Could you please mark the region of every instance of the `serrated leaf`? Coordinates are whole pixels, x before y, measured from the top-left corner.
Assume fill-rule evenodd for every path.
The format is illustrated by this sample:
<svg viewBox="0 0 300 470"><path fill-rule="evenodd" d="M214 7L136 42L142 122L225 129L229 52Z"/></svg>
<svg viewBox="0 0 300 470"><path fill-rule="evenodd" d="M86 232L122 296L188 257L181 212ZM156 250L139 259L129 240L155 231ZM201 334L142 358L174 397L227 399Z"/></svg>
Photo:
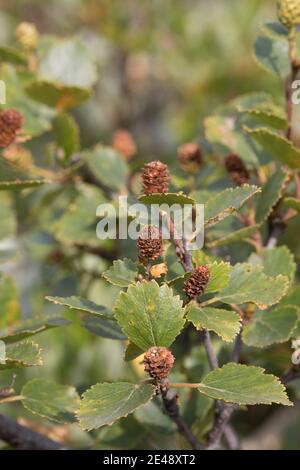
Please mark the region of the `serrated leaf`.
<svg viewBox="0 0 300 470"><path fill-rule="evenodd" d="M296 270L296 265L294 256L289 249L285 246L281 246L271 249L263 248L257 253L251 255L248 261L253 264L262 266L263 270L266 275L271 276L283 275L288 277L292 282L294 278Z"/></svg>
<svg viewBox="0 0 300 470"><path fill-rule="evenodd" d="M122 260L115 260L112 265L108 270L103 273L103 277L109 282L114 285L121 287L127 287L131 284L135 282L138 272L136 263L129 259L125 258Z"/></svg>
<svg viewBox="0 0 300 470"><path fill-rule="evenodd" d="M239 112L248 116L255 119L259 124L269 126L281 130L287 128L287 121L286 117L282 111L281 113L281 108L275 108L273 109L254 109L256 108L250 109L238 109Z"/></svg>
<svg viewBox="0 0 300 470"><path fill-rule="evenodd" d="M53 122L53 129L57 145L64 151L64 157L68 160L75 152L79 151L80 147L79 128L75 120L71 114L65 112L57 115Z"/></svg>
<svg viewBox="0 0 300 470"><path fill-rule="evenodd" d="M37 344L29 340L25 340L14 344L8 344L6 347L6 359L4 364L0 366L0 370L5 369L17 367L26 367L41 366L43 361L42 362L41 350Z"/></svg>
<svg viewBox="0 0 300 470"><path fill-rule="evenodd" d="M230 363L209 373L199 385L199 392L212 398L242 405L269 404L275 403L290 406L293 405L289 400L284 387L274 375L266 374L263 368Z"/></svg>
<svg viewBox="0 0 300 470"><path fill-rule="evenodd" d="M231 270L229 283L227 287L219 292L209 303L213 303L219 301L228 304L241 304L249 302L255 303L262 310L279 302L281 298L285 295L289 286L289 279L285 276L269 277L264 274L261 266L255 266L245 263L234 265Z"/></svg>
<svg viewBox="0 0 300 470"><path fill-rule="evenodd" d="M294 306L281 306L273 310L265 312L256 312L251 319L251 320L245 327L242 335L244 343L247 345L261 348L269 346L275 343L282 343L289 340L296 325L298 320L298 315L299 309Z"/></svg>
<svg viewBox="0 0 300 470"><path fill-rule="evenodd" d="M60 297L53 297L47 296L46 299L47 300L54 303L54 304L64 306L74 310L98 317L102 317L110 319L113 317L113 313L106 307L95 303L87 299L81 297L73 296L64 298Z"/></svg>
<svg viewBox="0 0 300 470"><path fill-rule="evenodd" d="M208 307L204 308L199 307L196 303L192 302L187 306L187 320L191 321L198 330L204 329L213 331L221 337L225 342L231 342L239 332L241 327L241 319L237 313L223 309L213 308Z"/></svg>
<svg viewBox="0 0 300 470"><path fill-rule="evenodd" d="M290 72L290 66L288 46L288 42L284 39L280 38L280 39L268 36L260 35L257 39L254 47L255 53L255 57L258 63L267 71L274 73L279 76L283 78L287 76Z"/></svg>
<svg viewBox="0 0 300 470"><path fill-rule="evenodd" d="M206 228L211 226L223 220L230 215L235 212L239 209L252 197L261 190L256 186L244 185L236 188L229 188L221 192L216 196L208 200L208 201L205 205L205 224Z"/></svg>
<svg viewBox="0 0 300 470"><path fill-rule="evenodd" d="M128 174L128 166L123 157L112 148L98 145L90 152L84 152L87 159L87 163L90 170L97 179L107 187L117 191L125 187L126 185Z"/></svg>
<svg viewBox="0 0 300 470"><path fill-rule="evenodd" d="M124 354L124 361L127 362L134 360L142 354L143 354L143 350L142 350L137 346L131 342L130 341L126 347Z"/></svg>
<svg viewBox="0 0 300 470"><path fill-rule="evenodd" d="M74 387L66 385L61 385L50 382L43 379L33 379L25 384L21 391L23 406L34 414L58 423L71 423L75 421L74 413L79 408L79 397Z"/></svg>
<svg viewBox="0 0 300 470"><path fill-rule="evenodd" d="M208 265L210 274L210 278L207 286L205 290L206 295L208 293L216 292L224 288L228 285L231 266L230 267L230 263L224 262L215 262L211 264L209 262Z"/></svg>
<svg viewBox="0 0 300 470"><path fill-rule="evenodd" d="M300 200L297 199L292 197L287 197L283 199L283 204L293 209L299 213L300 213Z"/></svg>
<svg viewBox="0 0 300 470"><path fill-rule="evenodd" d="M56 108L59 110L66 110L77 106L87 100L91 95L91 90L77 86L71 86L47 80L32 80L26 85L25 89L28 95L35 101L51 107Z"/></svg>
<svg viewBox="0 0 300 470"><path fill-rule="evenodd" d="M208 248L212 248L220 246L234 243L238 243L244 241L244 242L248 242L251 235L259 230L260 226L257 224L258 225L254 225L242 228L226 235L221 238L220 238L210 241L207 242L206 245Z"/></svg>
<svg viewBox="0 0 300 470"><path fill-rule="evenodd" d="M173 296L172 290L166 285L159 286L156 281L152 281L139 283L129 287L127 293L121 292L117 300L115 307L115 316L122 330L134 344L144 351L148 350L151 346L170 346L182 329L184 324L182 302L178 296Z"/></svg>
<svg viewBox="0 0 300 470"><path fill-rule="evenodd" d="M5 63L6 62L11 64L20 65L26 65L27 63L27 59L25 55L20 52L16 49L6 46L0 46L0 61Z"/></svg>
<svg viewBox="0 0 300 470"><path fill-rule="evenodd" d="M89 332L101 337L107 338L115 340L124 340L128 338L123 334L120 328L115 321L113 321L103 318L89 317L83 320L83 325Z"/></svg>
<svg viewBox="0 0 300 470"><path fill-rule="evenodd" d="M258 198L257 202L256 211L256 222L261 223L266 220L272 211L273 208L279 200L281 198L285 185L289 178L289 176L283 168L279 168L268 180L264 186L263 185L262 191Z"/></svg>
<svg viewBox="0 0 300 470"><path fill-rule="evenodd" d="M177 204L182 207L185 205L194 205L196 200L184 194L179 192L180 193L167 193L159 194L143 195L139 197L139 202L146 204L159 204L157 205L165 204L169 206Z"/></svg>
<svg viewBox="0 0 300 470"><path fill-rule="evenodd" d="M109 425L121 417L125 417L141 406L147 403L153 396L155 389L153 385L144 383L140 384L134 384L123 382L110 384L106 383L102 384L96 384L84 393L81 402L79 411L77 413L80 425L83 429L89 431L105 425Z"/></svg>
<svg viewBox="0 0 300 470"><path fill-rule="evenodd" d="M0 339L5 341L6 344L9 344L18 342L42 332L46 331L46 330L62 326L66 326L70 324L68 320L61 318L51 317L46 319L32 320L23 321L22 323L11 326L0 330Z"/></svg>
<svg viewBox="0 0 300 470"><path fill-rule="evenodd" d="M252 129L245 127L245 131L257 142L261 145L262 148L266 151L273 157L293 169L300 169L300 150L293 146L291 142L284 137L266 128Z"/></svg>

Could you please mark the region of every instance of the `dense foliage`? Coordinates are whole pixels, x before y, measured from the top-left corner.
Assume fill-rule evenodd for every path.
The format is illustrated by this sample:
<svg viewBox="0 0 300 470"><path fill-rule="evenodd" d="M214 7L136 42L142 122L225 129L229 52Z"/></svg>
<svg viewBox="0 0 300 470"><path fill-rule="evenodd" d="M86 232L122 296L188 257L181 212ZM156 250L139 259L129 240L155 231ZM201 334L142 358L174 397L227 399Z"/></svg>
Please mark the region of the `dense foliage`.
<svg viewBox="0 0 300 470"><path fill-rule="evenodd" d="M287 429L279 423L277 435L267 426L298 403L300 376L300 292L299 279L300 147L295 81L300 69L299 6L294 0L279 1L278 18L261 26L253 49L259 72L238 66L236 89L231 91L225 58L232 46L228 44L220 55L218 43L211 47L205 69L195 58L206 56L206 43L213 43L208 25L199 47L196 28L184 1L172 9L172 2L128 2L127 7L103 1L101 10L95 1L75 2L80 13L72 16L73 25L84 24L80 35L61 37L66 25L57 26L59 36L40 32L33 22L18 22L13 40L0 46L0 75L7 97L0 110L0 409L0 439L11 448L178 449L240 448L240 440L265 426L265 433L277 438L277 448L297 448L297 405L290 415ZM129 203L194 205L204 204L204 247L189 251L188 240L175 234L173 216L164 211L159 215L171 234L169 241L155 224L143 226L138 240L99 239L96 234L99 204L109 203L117 209L120 196L128 196ZM237 15L247 23L262 2L235 2ZM266 85L267 90L253 91L241 78L257 76L255 86ZM22 8L12 4L10 14L22 15ZM199 137L199 106L204 114ZM245 441L245 447L260 445L255 440ZM211 16L225 13L219 4ZM161 17L169 21L166 35ZM199 99L198 88L208 92ZM96 34L96 21L101 26L101 34ZM40 11L36 5L37 26ZM31 429L30 439L24 430Z"/></svg>

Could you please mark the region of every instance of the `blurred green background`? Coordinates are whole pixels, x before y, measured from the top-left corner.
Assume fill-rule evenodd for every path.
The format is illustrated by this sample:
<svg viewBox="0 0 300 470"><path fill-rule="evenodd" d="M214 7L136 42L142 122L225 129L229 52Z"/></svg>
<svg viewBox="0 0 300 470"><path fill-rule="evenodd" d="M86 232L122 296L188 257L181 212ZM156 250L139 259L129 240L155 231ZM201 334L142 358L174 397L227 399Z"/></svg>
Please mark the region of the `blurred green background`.
<svg viewBox="0 0 300 470"><path fill-rule="evenodd" d="M131 131L137 143L138 153L133 163L140 167L147 159L175 160L177 146L201 134L203 119L228 100L243 93L262 90L281 98L282 90L278 80L258 67L252 53L253 43L262 24L275 19L276 11L274 0L10 0L0 0L0 42L10 44L15 41L14 31L20 21L32 21L41 33L52 34L64 37L75 35L86 43L98 66L99 76L92 98L73 113L80 127L82 146L90 146L99 141L110 145L115 129L124 128ZM122 359L124 346L119 342L102 339L90 334L78 324L41 335L39 341L44 351L44 366L38 370L34 368L18 374L17 383L23 383L24 377L44 376L62 383L69 383L81 390L98 381L131 380L141 373L138 364L124 364ZM56 309L44 301L45 295L63 295L82 294L103 305L112 306L118 291L95 275L92 281L79 268L62 263L58 268L50 262L39 262L43 254L46 260L49 248L45 239L31 232L31 236L22 240L21 255L15 261L3 265L3 270L14 277L17 283L23 311L27 317ZM241 422L237 417L237 426L245 436L245 447L266 448L299 448L300 434L296 410L278 411L276 417L262 406L259 412L244 412ZM85 260L91 271L103 271L109 264L91 255ZM115 445L107 437L108 448L117 447L118 427L100 432L104 443L103 433L114 433ZM7 372L0 375L0 385L6 385L12 374ZM128 437L127 447L136 445L135 436ZM88 438L82 432L78 437L81 446ZM6 409L17 415L19 410L17 405ZM150 442L153 447L158 446L150 432ZM165 446L170 445L167 436ZM130 418L126 425L130 429Z"/></svg>

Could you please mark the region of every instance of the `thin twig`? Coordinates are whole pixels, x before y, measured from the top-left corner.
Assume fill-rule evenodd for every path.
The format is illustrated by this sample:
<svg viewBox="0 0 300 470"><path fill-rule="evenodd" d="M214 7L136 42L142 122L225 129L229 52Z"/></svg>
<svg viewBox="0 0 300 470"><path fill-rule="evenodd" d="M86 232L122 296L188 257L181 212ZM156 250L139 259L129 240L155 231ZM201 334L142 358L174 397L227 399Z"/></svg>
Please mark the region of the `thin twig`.
<svg viewBox="0 0 300 470"><path fill-rule="evenodd" d="M280 379L283 384L285 385L293 381L300 379L300 368L295 367L291 367L287 372L282 375Z"/></svg>
<svg viewBox="0 0 300 470"><path fill-rule="evenodd" d="M17 450L67 450L67 448L61 444L50 439L16 422L10 418L4 415L0 415L0 440L1 440L7 443L12 447Z"/></svg>
<svg viewBox="0 0 300 470"><path fill-rule="evenodd" d="M178 395L170 390L168 386L166 386L161 388L161 395L163 400L165 412L176 424L179 432L184 436L187 441L194 450L204 450L204 446L198 441L196 437L185 423L180 415L178 403Z"/></svg>
<svg viewBox="0 0 300 470"><path fill-rule="evenodd" d="M219 367L218 360L218 359L212 346L210 335L210 333L206 330L204 330L204 344L206 351L208 359L211 369L216 369Z"/></svg>

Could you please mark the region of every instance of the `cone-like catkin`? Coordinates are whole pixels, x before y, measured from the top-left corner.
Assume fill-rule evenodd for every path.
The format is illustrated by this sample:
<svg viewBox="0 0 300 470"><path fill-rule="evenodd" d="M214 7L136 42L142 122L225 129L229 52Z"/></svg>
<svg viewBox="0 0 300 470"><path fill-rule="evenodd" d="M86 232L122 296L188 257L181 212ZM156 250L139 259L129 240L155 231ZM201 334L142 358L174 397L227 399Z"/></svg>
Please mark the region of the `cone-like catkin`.
<svg viewBox="0 0 300 470"><path fill-rule="evenodd" d="M238 155L233 154L229 154L225 159L225 166L227 171L235 183L240 186L243 184L249 183L250 179L250 175L244 163Z"/></svg>
<svg viewBox="0 0 300 470"><path fill-rule="evenodd" d="M6 147L10 145L15 140L17 133L21 128L23 123L23 117L21 113L17 110L13 109L8 109L0 112L0 147Z"/></svg>
<svg viewBox="0 0 300 470"><path fill-rule="evenodd" d="M145 353L144 358L144 367L145 371L154 379L159 381L167 378L173 366L175 360L173 354L167 348L163 347L152 347Z"/></svg>
<svg viewBox="0 0 300 470"><path fill-rule="evenodd" d="M139 239L138 237L137 245L140 255L140 259L148 261L157 259L162 255L163 251L163 241L161 231L157 227L150 225L146 225L141 229Z"/></svg>
<svg viewBox="0 0 300 470"><path fill-rule="evenodd" d="M189 278L184 284L184 291L189 299L193 299L203 294L207 286L210 279L210 273L208 265L203 265L195 268L195 269Z"/></svg>
<svg viewBox="0 0 300 470"><path fill-rule="evenodd" d="M278 0L277 4L278 10L278 17L280 22L288 28L292 28L294 26L298 24L300 24L300 1L298 0Z"/></svg>
<svg viewBox="0 0 300 470"><path fill-rule="evenodd" d="M123 155L125 156L126 160L130 160L136 153L136 151L137 151L135 142L132 136L128 131L121 129L119 129L114 133L112 142L113 148Z"/></svg>
<svg viewBox="0 0 300 470"><path fill-rule="evenodd" d="M202 154L199 146L195 143L187 143L178 148L178 154L180 165L183 170L187 172L192 173L196 172L200 167L202 163Z"/></svg>
<svg viewBox="0 0 300 470"><path fill-rule="evenodd" d="M143 190L144 194L148 195L158 193L164 193L168 191L169 187L169 181L170 177L168 167L164 164L159 161L154 161L145 165L143 171L142 177L143 183Z"/></svg>

